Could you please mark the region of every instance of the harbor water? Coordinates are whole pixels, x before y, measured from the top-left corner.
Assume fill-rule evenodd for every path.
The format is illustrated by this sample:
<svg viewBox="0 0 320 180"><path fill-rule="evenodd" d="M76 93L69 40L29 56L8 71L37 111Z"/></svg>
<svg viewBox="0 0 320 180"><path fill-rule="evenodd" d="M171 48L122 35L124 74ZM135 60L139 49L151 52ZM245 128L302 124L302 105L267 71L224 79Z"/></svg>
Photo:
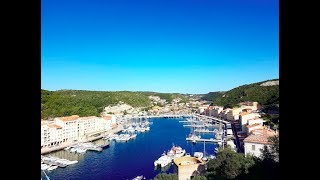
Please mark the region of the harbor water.
<svg viewBox="0 0 320 180"><path fill-rule="evenodd" d="M185 118L152 118L148 121L153 123L150 126L150 131L138 134L136 138L127 142L118 142L112 141L109 147L105 148L102 152L88 151L84 154L77 154L64 150L51 153L49 155L70 160L77 160L78 163L70 165L64 168L58 168L52 171L45 171L51 180L76 180L80 179L89 180L95 179L108 180L130 180L137 176L142 175L149 179L153 179L156 175L162 171L169 173L174 173L174 167L172 164L169 168L163 169L155 169L153 162L158 159L164 151L168 151L173 145L180 146L192 155L197 151L204 152L204 145L201 141L195 144L186 141L186 138L190 133L192 131L190 127L183 127L183 123L179 123L179 120L185 120ZM206 155L214 154L214 150L217 144L209 143L205 143L205 149ZM202 138L210 138L214 137L213 134L200 134ZM46 179L45 175L42 172L42 179ZM101 139L96 142L100 143L105 141Z"/></svg>

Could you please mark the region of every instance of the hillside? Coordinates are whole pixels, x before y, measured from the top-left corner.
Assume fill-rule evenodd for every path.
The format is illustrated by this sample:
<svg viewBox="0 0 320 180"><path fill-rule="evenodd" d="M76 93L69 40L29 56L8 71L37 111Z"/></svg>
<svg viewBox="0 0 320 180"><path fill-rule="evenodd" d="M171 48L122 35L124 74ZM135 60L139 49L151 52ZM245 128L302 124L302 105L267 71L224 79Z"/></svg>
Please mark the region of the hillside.
<svg viewBox="0 0 320 180"><path fill-rule="evenodd" d="M246 101L256 101L260 104L265 105L270 105L279 104L279 79L274 79L273 80L269 80L240 86L220 94L216 93L213 99L212 98L213 104L224 106L228 106L232 107L236 105L238 103ZM278 81L277 84L273 81ZM207 96L209 96L208 93Z"/></svg>
<svg viewBox="0 0 320 180"><path fill-rule="evenodd" d="M215 99L224 93L225 92L209 92L208 94L204 94L201 98L201 100L211 101Z"/></svg>
<svg viewBox="0 0 320 180"><path fill-rule="evenodd" d="M180 94L161 93L149 92L141 92L119 91L112 92L106 91L96 91L74 90L65 90L53 91L41 90L41 118L46 119L50 117L66 116L76 114L80 116L90 116L92 115L99 116L105 107L109 105L116 105L120 101L133 107L149 107L151 104L151 100L147 97L150 95L158 96L162 99L166 99L170 103L174 98L179 97L184 101L186 101L186 98Z"/></svg>

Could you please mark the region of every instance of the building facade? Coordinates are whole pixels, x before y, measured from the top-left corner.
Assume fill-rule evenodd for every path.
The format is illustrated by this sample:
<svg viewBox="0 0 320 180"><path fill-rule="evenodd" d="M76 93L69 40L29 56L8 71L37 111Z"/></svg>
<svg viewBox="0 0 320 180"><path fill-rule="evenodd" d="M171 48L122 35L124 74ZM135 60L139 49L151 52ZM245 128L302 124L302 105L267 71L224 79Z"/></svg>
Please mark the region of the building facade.
<svg viewBox="0 0 320 180"><path fill-rule="evenodd" d="M49 147L61 144L61 143L68 142L82 141L94 135L110 130L116 124L116 120L114 115L109 115L101 117L92 116L86 117L80 117L77 115L73 115L71 116L54 118L54 120L49 122L49 121L41 123L41 148L45 147Z"/></svg>
<svg viewBox="0 0 320 180"><path fill-rule="evenodd" d="M264 147L265 146L270 147L270 143L271 144L268 140L268 138L273 136L277 134L275 131L265 128L261 129L253 130L250 135L246 138L245 138L243 142L244 142L245 155L246 155L250 154L257 157L261 157L262 152L261 151Z"/></svg>

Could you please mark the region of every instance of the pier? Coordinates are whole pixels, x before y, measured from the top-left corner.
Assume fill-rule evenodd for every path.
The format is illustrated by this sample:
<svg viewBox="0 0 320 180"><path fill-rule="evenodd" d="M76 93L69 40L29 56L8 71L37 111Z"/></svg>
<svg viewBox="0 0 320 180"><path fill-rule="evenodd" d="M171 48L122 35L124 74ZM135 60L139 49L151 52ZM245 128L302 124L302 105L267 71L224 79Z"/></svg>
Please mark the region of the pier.
<svg viewBox="0 0 320 180"><path fill-rule="evenodd" d="M195 123L200 122L202 121L190 120L188 121L179 121L179 123Z"/></svg>
<svg viewBox="0 0 320 180"><path fill-rule="evenodd" d="M194 129L194 132L203 133L215 133L218 131L211 130L213 131L209 130L200 130L196 129L195 131Z"/></svg>
<svg viewBox="0 0 320 180"><path fill-rule="evenodd" d="M210 138L212 139L190 139L186 138L187 141L191 141L202 142L209 142L216 143L223 142L221 140Z"/></svg>
<svg viewBox="0 0 320 180"><path fill-rule="evenodd" d="M216 125L206 124L204 125L183 125L183 127L196 127L200 128L209 127L216 127Z"/></svg>

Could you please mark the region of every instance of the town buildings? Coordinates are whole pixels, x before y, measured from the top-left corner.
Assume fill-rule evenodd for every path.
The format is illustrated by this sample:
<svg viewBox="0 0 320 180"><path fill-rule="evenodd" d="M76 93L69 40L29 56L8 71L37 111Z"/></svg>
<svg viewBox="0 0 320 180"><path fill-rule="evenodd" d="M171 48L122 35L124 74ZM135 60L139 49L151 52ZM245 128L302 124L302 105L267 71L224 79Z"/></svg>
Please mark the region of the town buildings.
<svg viewBox="0 0 320 180"><path fill-rule="evenodd" d="M265 127L263 127L259 129L252 130L249 136L244 139L244 143L245 155L251 154L257 157L260 157L262 153L261 151L264 147L265 145L269 148L271 143L268 140L268 138L276 135L278 133L274 131Z"/></svg>
<svg viewBox="0 0 320 180"><path fill-rule="evenodd" d="M70 116L53 118L55 119L52 121L41 121L41 148L46 147L54 146L62 143L69 142L82 141L92 136L109 130L116 125L116 120L114 115L105 115L101 117L92 116L86 117L80 117L77 115Z"/></svg>

